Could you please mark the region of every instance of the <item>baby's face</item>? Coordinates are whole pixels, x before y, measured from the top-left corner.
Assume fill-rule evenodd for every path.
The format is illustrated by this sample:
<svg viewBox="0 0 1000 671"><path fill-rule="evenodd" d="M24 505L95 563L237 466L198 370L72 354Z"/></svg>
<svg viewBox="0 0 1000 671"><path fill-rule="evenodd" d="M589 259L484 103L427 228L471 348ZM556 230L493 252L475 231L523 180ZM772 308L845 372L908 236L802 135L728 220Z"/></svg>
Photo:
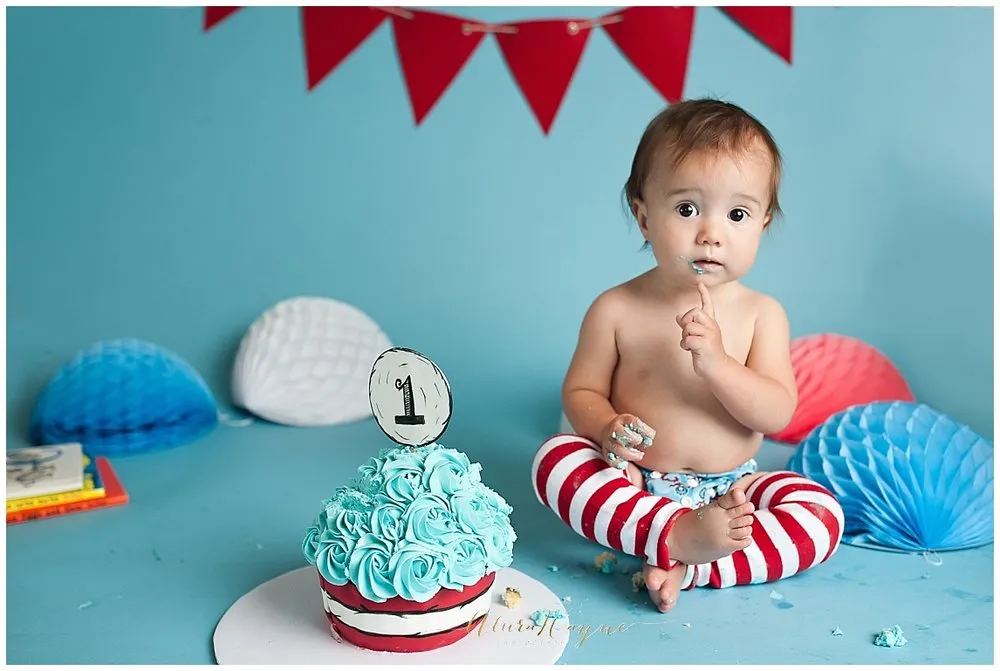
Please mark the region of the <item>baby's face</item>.
<svg viewBox="0 0 1000 671"><path fill-rule="evenodd" d="M772 169L769 155L759 150L736 156L704 152L690 155L676 168L660 164L654 167L643 189L644 200L637 205L640 229L651 246L661 272L681 283L696 284L699 280L711 287L738 279L749 271L756 257L761 234L769 220L767 208L770 197Z"/></svg>

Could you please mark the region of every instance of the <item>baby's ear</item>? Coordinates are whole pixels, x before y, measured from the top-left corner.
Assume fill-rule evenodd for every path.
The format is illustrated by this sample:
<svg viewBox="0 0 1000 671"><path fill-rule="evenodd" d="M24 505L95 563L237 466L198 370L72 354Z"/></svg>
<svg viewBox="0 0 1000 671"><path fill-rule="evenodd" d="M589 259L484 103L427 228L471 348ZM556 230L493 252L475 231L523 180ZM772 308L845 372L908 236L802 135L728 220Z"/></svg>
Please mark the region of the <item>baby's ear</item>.
<svg viewBox="0 0 1000 671"><path fill-rule="evenodd" d="M645 203L640 199L634 199L632 202L632 212L639 226L640 230L645 237L647 230L647 209Z"/></svg>
<svg viewBox="0 0 1000 671"><path fill-rule="evenodd" d="M771 223L773 219L773 215L769 213L765 215L762 230L767 230Z"/></svg>

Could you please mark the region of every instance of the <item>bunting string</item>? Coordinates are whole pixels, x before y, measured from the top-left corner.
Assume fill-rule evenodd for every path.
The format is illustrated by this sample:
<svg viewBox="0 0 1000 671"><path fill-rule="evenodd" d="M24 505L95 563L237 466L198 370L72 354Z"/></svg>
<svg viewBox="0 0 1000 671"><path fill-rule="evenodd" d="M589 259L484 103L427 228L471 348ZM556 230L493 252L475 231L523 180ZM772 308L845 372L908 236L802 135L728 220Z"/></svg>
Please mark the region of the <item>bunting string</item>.
<svg viewBox="0 0 1000 671"><path fill-rule="evenodd" d="M422 123L488 34L493 36L510 72L545 135L549 133L579 63L589 36L596 29L603 29L619 51L663 98L672 104L682 99L694 24L695 7L627 7L593 19L560 18L530 20L493 24L434 11L397 7L307 6L300 8L308 91L314 89L387 20L392 24L395 45L416 125ZM792 61L793 7L770 6L752 7L722 7L718 8L741 28L790 65ZM209 32L243 7L205 7L202 30Z"/></svg>

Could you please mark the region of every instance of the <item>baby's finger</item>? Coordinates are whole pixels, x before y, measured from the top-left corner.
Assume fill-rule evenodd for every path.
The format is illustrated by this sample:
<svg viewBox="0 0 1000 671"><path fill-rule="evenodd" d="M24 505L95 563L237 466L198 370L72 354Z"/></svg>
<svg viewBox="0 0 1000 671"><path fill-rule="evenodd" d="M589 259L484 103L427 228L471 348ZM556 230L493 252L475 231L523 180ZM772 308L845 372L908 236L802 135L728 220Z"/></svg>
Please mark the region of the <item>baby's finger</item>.
<svg viewBox="0 0 1000 671"><path fill-rule="evenodd" d="M632 427L631 423L627 423L623 427L624 436L626 441L625 446L639 446L642 442L642 436Z"/></svg>
<svg viewBox="0 0 1000 671"><path fill-rule="evenodd" d="M681 348L687 351L697 352L701 350L705 341L703 336L694 335L690 336L686 336L682 338L680 344Z"/></svg>
<svg viewBox="0 0 1000 671"><path fill-rule="evenodd" d="M605 459L611 466L620 470L623 470L627 468L627 461L617 456L615 452L605 448Z"/></svg>
<svg viewBox="0 0 1000 671"><path fill-rule="evenodd" d="M619 416L618 420L612 428L612 437L619 441L619 443L626 447L641 443L641 436L630 427L636 419L633 415L624 414Z"/></svg>
<svg viewBox="0 0 1000 671"><path fill-rule="evenodd" d="M688 324L683 328L682 333L683 336L696 335L706 335L708 331L707 327L701 324L694 322Z"/></svg>
<svg viewBox="0 0 1000 671"><path fill-rule="evenodd" d="M682 327L693 319L693 316L696 311L700 310L700 308L696 307L692 308L683 314L677 317L677 321L678 325Z"/></svg>
<svg viewBox="0 0 1000 671"><path fill-rule="evenodd" d="M623 427L628 427L636 422L638 418L634 414L624 413L619 415L617 419L619 423L618 426Z"/></svg>
<svg viewBox="0 0 1000 671"><path fill-rule="evenodd" d="M605 457L609 464L619 469L625 469L629 461L638 460L642 458L642 452L637 450L631 450L624 448L614 439L609 439L604 446Z"/></svg>
<svg viewBox="0 0 1000 671"><path fill-rule="evenodd" d="M626 429L624 433L617 431L612 432L610 437L617 453L621 456L641 457L642 453L639 447L642 443L642 438L637 434Z"/></svg>
<svg viewBox="0 0 1000 671"><path fill-rule="evenodd" d="M636 417L631 424L631 428L639 434L642 438L643 445L647 446L651 445L656 433L653 429L646 424L640 419Z"/></svg>
<svg viewBox="0 0 1000 671"><path fill-rule="evenodd" d="M691 317L691 322L709 326L715 321L705 310L699 309L695 309Z"/></svg>
<svg viewBox="0 0 1000 671"><path fill-rule="evenodd" d="M703 282L698 282L698 289L701 296L702 303L702 307L707 314L714 319L715 315L714 308L710 294L707 288Z"/></svg>

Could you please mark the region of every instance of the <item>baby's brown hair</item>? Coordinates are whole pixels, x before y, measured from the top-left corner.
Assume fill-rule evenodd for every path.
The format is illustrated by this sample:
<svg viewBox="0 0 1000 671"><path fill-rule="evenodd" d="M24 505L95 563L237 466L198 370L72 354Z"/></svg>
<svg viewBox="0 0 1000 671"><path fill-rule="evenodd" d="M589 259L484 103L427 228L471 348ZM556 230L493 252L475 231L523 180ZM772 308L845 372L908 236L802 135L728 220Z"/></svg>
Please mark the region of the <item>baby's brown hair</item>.
<svg viewBox="0 0 1000 671"><path fill-rule="evenodd" d="M756 143L762 144L772 163L771 193L766 213L773 219L782 214L778 198L782 169L782 156L770 132L759 120L737 105L715 99L705 98L684 101L667 107L653 118L647 126L635 152L629 177L625 185L623 194L624 204L632 214L636 215L635 200L642 200L642 189L661 151L666 151L671 165L678 166L690 153L707 150L739 153L753 150Z"/></svg>

